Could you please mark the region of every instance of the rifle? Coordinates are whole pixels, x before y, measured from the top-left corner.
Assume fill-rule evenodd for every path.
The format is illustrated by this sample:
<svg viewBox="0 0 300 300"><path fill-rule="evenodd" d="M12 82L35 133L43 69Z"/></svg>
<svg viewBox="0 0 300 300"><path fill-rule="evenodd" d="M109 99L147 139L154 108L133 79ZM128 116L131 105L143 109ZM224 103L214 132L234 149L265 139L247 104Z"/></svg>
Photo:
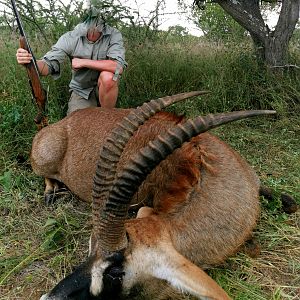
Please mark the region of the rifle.
<svg viewBox="0 0 300 300"><path fill-rule="evenodd" d="M39 130L44 127L48 125L48 122L46 114L46 110L47 94L43 87L41 82L37 64L35 57L32 51L24 30L16 5L15 1L11 0L12 7L16 18L17 23L20 33L20 40L19 38L20 47L28 51L32 55L32 59L30 63L25 65L31 88L32 92L32 95L35 100L36 106L37 104L38 113L34 120Z"/></svg>

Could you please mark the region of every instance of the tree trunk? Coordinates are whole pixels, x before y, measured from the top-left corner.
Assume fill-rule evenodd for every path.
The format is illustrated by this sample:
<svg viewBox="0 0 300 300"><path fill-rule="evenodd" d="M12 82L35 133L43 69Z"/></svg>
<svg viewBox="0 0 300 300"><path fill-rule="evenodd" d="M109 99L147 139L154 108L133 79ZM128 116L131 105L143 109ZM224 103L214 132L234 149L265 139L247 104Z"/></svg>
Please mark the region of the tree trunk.
<svg viewBox="0 0 300 300"><path fill-rule="evenodd" d="M281 41L281 39L270 38L266 38L264 48L264 59L267 66L284 66L288 61L288 47L289 41L285 39Z"/></svg>
<svg viewBox="0 0 300 300"><path fill-rule="evenodd" d="M291 38L296 25L299 18L300 0L283 0L280 14L278 22L274 31L270 33L265 42L265 56L267 65L276 66L280 66L285 65L288 61L288 50L289 42Z"/></svg>
<svg viewBox="0 0 300 300"><path fill-rule="evenodd" d="M267 66L282 66L286 64L288 59L288 48L289 42L299 18L300 0L282 0L282 6L278 22L274 31L271 31L265 23L262 17L260 9L260 0L242 0L238 1L234 0L216 0L217 3L241 25L247 30L248 30L253 40L258 59L262 60Z"/></svg>

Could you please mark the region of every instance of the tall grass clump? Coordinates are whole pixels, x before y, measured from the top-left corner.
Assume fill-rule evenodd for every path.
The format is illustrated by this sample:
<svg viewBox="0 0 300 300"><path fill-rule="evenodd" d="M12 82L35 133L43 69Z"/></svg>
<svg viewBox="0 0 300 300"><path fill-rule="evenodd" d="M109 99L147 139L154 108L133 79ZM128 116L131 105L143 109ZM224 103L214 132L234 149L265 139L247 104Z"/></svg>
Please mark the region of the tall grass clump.
<svg viewBox="0 0 300 300"><path fill-rule="evenodd" d="M191 44L158 44L135 47L127 44L127 59L130 65L124 74L121 86L120 104L127 106L134 106L136 102L140 103L150 98L198 89L204 89L212 92L199 102L187 103L184 108L195 112L205 112L228 111L242 109L260 109L264 108L275 109L281 114L299 111L300 93L299 72L295 71L281 73L277 73L265 69L257 63L250 46L246 44L242 47L226 47L221 44L209 44L200 40Z"/></svg>

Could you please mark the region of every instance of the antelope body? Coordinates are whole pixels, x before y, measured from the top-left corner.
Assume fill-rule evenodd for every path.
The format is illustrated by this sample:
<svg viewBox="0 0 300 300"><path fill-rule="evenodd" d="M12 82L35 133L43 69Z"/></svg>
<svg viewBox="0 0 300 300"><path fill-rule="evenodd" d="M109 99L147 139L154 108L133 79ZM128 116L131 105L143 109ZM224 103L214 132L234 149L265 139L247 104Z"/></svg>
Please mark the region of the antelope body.
<svg viewBox="0 0 300 300"><path fill-rule="evenodd" d="M99 151L105 140L117 123L118 123L134 109L117 109L87 108L89 109L79 110L75 112L56 123L45 127L37 133L33 140L31 154L31 163L33 171L37 174L46 178L46 187L45 191L46 201L48 196L50 197L56 187L56 183L53 179L63 183L75 194L84 201L92 202L92 193L93 177L95 173L97 160L99 155ZM128 143L120 160L120 168L127 162L130 157L157 135L178 123L182 118L171 115L172 114L163 113L156 117L156 115L143 125ZM172 96L172 103L185 99L194 95L205 93L201 92L196 93L191 92Z"/></svg>
<svg viewBox="0 0 300 300"><path fill-rule="evenodd" d="M33 142L32 155L32 168L40 175L62 181L83 200L93 200L93 229L90 242L89 259L73 273L60 282L48 295L44 295L41 299L126 299L137 285L154 291L145 299L170 299L158 296L163 292L154 288L157 279L165 281L174 288L191 294L200 299L229 299L228 295L202 270L221 263L229 256L235 253L250 236L259 215L259 179L247 162L228 145L206 131L223 123L250 116L275 113L271 111L242 112L195 118L186 122L181 118L167 113L154 113L173 102L172 97L159 99L134 110L117 110L89 109L77 111L61 121L39 132ZM136 219L128 219L127 214L129 207L136 204L140 208ZM93 183L91 177L96 174ZM138 299L144 299L139 293Z"/></svg>

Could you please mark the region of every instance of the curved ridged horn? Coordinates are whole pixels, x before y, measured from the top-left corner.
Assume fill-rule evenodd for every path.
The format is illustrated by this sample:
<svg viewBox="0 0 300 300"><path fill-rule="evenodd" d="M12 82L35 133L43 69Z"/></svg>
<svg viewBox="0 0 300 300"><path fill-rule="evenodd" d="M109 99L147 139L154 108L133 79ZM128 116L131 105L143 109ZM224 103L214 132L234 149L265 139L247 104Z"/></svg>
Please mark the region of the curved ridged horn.
<svg viewBox="0 0 300 300"><path fill-rule="evenodd" d="M163 134L158 136L155 140L151 141L132 158L119 175L114 185L111 190L101 214L98 224L98 232L101 237L98 246L106 252L111 252L123 249L123 243L117 244L117 242L126 240L126 235L124 223L127 217L127 214L131 199L148 174L163 160L177 148L181 147L184 142L199 134L221 125L245 118L261 115L272 114L276 113L275 111L261 110L254 110L252 111L243 111L210 115L202 117L197 117L182 124L178 124Z"/></svg>
<svg viewBox="0 0 300 300"><path fill-rule="evenodd" d="M94 177L93 194L93 201L92 205L93 213L93 224L97 224L100 218L99 213L108 196L109 192L113 185L116 174L117 165L124 148L129 139L138 128L141 125L152 116L166 107L170 105L190 97L201 95L209 93L209 91L194 91L192 92L188 92L156 99L142 105L131 112L125 117L122 120L112 131L106 140L100 152L100 156L98 162L97 161L96 173ZM125 239L122 243L126 243ZM93 232L97 235L97 232Z"/></svg>

